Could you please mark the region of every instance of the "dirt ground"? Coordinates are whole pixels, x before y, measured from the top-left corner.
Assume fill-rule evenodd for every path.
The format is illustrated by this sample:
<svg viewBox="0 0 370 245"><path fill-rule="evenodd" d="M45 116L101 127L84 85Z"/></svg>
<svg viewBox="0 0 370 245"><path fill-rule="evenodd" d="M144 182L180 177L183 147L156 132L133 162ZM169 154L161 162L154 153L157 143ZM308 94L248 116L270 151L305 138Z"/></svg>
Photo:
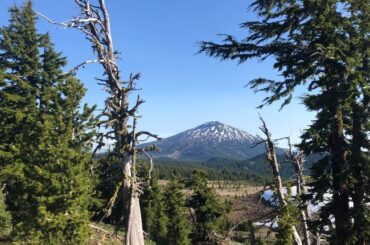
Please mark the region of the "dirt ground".
<svg viewBox="0 0 370 245"><path fill-rule="evenodd" d="M263 221L266 216L273 210L263 203L260 198L260 193L264 188L261 186L252 186L249 184L241 182L219 181L210 181L208 186L214 189L221 199L226 199L231 201L232 205L232 209L228 216L228 218L233 226L234 225L240 222L248 219L254 221ZM103 230L111 232L103 232L98 229L92 229L93 231L89 245L109 245L122 244L122 233L120 237L111 236L113 229L112 227L106 226L101 227L100 224L96 226L100 226ZM226 245L230 245L245 244L249 239L249 232L234 231L230 235L231 241L223 241L219 244ZM274 235L269 233L267 227L257 227L255 231L256 237L261 237L264 241L274 241ZM169 181L160 180L159 184L164 187ZM190 195L190 191L186 190L184 195Z"/></svg>
<svg viewBox="0 0 370 245"><path fill-rule="evenodd" d="M241 182L231 182L227 181L225 182L209 182L209 186L215 189L216 193L223 199L231 200L232 204L232 208L228 216L229 221L231 222L232 226L246 220L250 220L253 222L264 221L266 218L271 217L272 208L268 206L261 200L260 196L264 186L251 186L250 184ZM236 231L239 229L235 229L235 231L229 234L232 241L228 241L228 244L246 244L250 238L250 233L248 232ZM269 242L273 242L275 238L274 234L269 231L268 227L263 226L255 227L255 236L261 238L269 244Z"/></svg>

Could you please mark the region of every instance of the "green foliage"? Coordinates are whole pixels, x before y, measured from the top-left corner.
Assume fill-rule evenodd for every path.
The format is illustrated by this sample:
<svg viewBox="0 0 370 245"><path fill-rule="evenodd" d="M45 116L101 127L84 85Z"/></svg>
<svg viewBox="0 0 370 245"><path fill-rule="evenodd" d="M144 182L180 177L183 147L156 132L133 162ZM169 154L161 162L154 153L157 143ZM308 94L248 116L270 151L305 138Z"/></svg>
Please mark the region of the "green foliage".
<svg viewBox="0 0 370 245"><path fill-rule="evenodd" d="M251 164L247 161L241 161L229 159L215 159L204 162L189 162L170 159L157 159L156 162L155 167L158 171L160 179L170 180L174 176L181 179L190 179L194 170L205 171L207 174L209 180L231 180L235 181L237 180L244 181L251 184L264 184L270 182L270 177L266 174L268 171L263 161L259 164Z"/></svg>
<svg viewBox="0 0 370 245"><path fill-rule="evenodd" d="M250 7L258 14L259 20L244 22L241 27L247 29L248 36L240 41L231 36L226 36L223 43L203 42L200 51L222 59L234 59L242 63L251 58L274 58L274 67L281 76L282 80L272 80L261 77L250 81L249 86L257 92L265 92L267 95L261 106L268 105L282 99L282 107L290 103L294 90L302 84L307 88L303 101L308 110L316 112L316 118L302 136L300 147L307 154L320 154L326 157L313 165L312 197L318 202L323 202L324 193L333 193L333 199L321 210L319 222L322 228L330 215L335 216L335 234L332 243L349 244L357 240L360 245L369 239L368 221L363 218L367 216L364 205L370 189L367 181L369 161L361 157L369 147L369 66L370 47L368 39L370 15L369 1L344 0L315 0L311 1L299 0L287 0L277 1L255 0ZM353 210L348 206L351 198L355 201ZM323 170L323 174L319 175L319 169ZM352 227L352 217L354 222Z"/></svg>
<svg viewBox="0 0 370 245"><path fill-rule="evenodd" d="M14 7L10 9L11 17L9 25L0 30L0 68L3 72L3 79L0 85L0 125L3 133L0 142L0 148L1 182L6 183L7 201L13 220L13 232L11 236L15 242L24 242L36 244L83 244L89 236L89 215L87 208L91 191L91 184L88 170L89 158L88 150L91 139L94 134L92 129L94 120L91 114L94 109L86 106L80 108L81 99L85 95L85 90L80 82L72 76L64 74L62 70L67 60L55 51L48 35L37 34L35 24L36 18L30 1L22 8Z"/></svg>
<svg viewBox="0 0 370 245"><path fill-rule="evenodd" d="M361 153L359 158L356 162L352 157L350 162L351 170L351 183L350 187L351 191L351 196L354 204L353 213L354 221L352 241L362 245L364 241L370 240L370 210L367 205L365 200L363 198L364 193L368 193L370 188L369 175L370 177L370 155L367 153Z"/></svg>
<svg viewBox="0 0 370 245"><path fill-rule="evenodd" d="M144 229L149 235L152 240L162 245L166 239L168 230L168 221L169 223L168 217L166 214L166 209L163 197L163 193L159 189L157 176L154 173L150 181L150 185L141 198L142 207L143 211L143 219Z"/></svg>
<svg viewBox="0 0 370 245"><path fill-rule="evenodd" d="M11 214L8 212L7 207L5 202L5 198L4 194L2 190L0 190L0 240L6 238L6 236L8 236L11 230Z"/></svg>
<svg viewBox="0 0 370 245"><path fill-rule="evenodd" d="M194 171L192 178L188 184L193 192L187 201L187 205L193 210L194 214L193 220L194 224L194 228L192 232L192 238L193 242L212 240L212 233L217 230L217 222L227 211L227 205L223 204L218 198L214 190L207 186L207 177L205 172L199 171Z"/></svg>
<svg viewBox="0 0 370 245"><path fill-rule="evenodd" d="M117 226L122 225L123 209L124 203L122 195L119 194L117 188L121 185L122 179L122 168L119 163L118 158L109 152L106 154L100 154L94 157L93 162L95 169L93 174L94 180L93 184L94 188L93 202L90 208L93 214L93 220L100 221ZM110 213L107 209L110 201L112 197L116 197L115 205L111 208Z"/></svg>
<svg viewBox="0 0 370 245"><path fill-rule="evenodd" d="M255 239L257 240L256 241L255 245L266 245L266 242L262 240L263 239L259 237Z"/></svg>
<svg viewBox="0 0 370 245"><path fill-rule="evenodd" d="M242 181L254 185L263 185L271 182L271 170L266 162L265 154L261 154L251 159L245 160L239 160L220 158L212 158L205 162L192 162L169 159L156 159L155 167L158 171L160 179L170 180L174 175L178 178L185 179L191 178L193 170L198 170L207 172L208 180L218 180L222 181L226 180L237 181ZM284 155L277 155L278 159L281 164L280 172L283 179L288 179L294 176L294 170L291 166L291 164ZM308 155L305 166L308 168L315 162L316 162L323 157L319 154Z"/></svg>
<svg viewBox="0 0 370 245"><path fill-rule="evenodd" d="M279 225L276 236L277 240L276 244L279 245L293 245L294 243L293 236L293 232L292 225L296 219L296 216L292 216L292 212L293 206L291 205L287 205L289 206L281 207L278 225Z"/></svg>
<svg viewBox="0 0 370 245"><path fill-rule="evenodd" d="M173 245L186 245L190 244L189 235L191 230L189 229L190 225L187 219L186 212L185 202L184 197L181 191L182 187L176 179L172 179L166 188L164 195L165 202L166 208L166 215L169 219L168 226L168 232L166 240L166 244Z"/></svg>
<svg viewBox="0 0 370 245"><path fill-rule="evenodd" d="M247 232L249 232L251 228L251 225L253 225L253 222L249 220L247 221L242 223L237 226L235 230Z"/></svg>
<svg viewBox="0 0 370 245"><path fill-rule="evenodd" d="M230 203L226 202L224 203L225 207L225 210L223 214L216 220L214 228L216 233L219 234L226 235L232 224L227 215L227 214L230 210Z"/></svg>
<svg viewBox="0 0 370 245"><path fill-rule="evenodd" d="M297 207L298 206L294 204L292 200L289 200L291 196L290 190L291 190L290 186L288 184L287 188L288 192L286 196L285 197L285 201L287 202L287 206L281 206L279 209L279 216L277 232L276 236L277 240L276 244L279 245L292 245L294 244L293 235L293 231L292 227L297 225L297 217L299 217L299 211Z"/></svg>

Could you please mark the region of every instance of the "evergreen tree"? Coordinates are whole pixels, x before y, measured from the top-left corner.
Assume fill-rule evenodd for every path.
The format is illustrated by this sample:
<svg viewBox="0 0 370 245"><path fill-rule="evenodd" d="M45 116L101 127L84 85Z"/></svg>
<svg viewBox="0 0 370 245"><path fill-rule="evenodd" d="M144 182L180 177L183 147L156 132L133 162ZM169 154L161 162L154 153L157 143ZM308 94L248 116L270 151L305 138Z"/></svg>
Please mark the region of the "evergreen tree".
<svg viewBox="0 0 370 245"><path fill-rule="evenodd" d="M140 199L141 202L143 221L144 230L149 234L149 238L159 244L165 244L168 232L168 226L169 218L166 214L166 209L162 193L158 184L158 178L156 173L154 172L151 177L149 186L144 192ZM147 173L147 171L144 172Z"/></svg>
<svg viewBox="0 0 370 245"><path fill-rule="evenodd" d="M94 189L93 202L90 208L93 214L92 220L100 221L117 226L122 225L122 221L123 213L122 206L124 205L122 196L121 196L117 187L122 180L121 175L122 167L118 164L118 160L113 154L109 153L99 154L94 157L93 162L95 169L93 174L94 180ZM109 210L109 205L111 198L116 196L117 198L114 206Z"/></svg>
<svg viewBox="0 0 370 245"><path fill-rule="evenodd" d="M190 244L189 236L190 230L190 225L187 219L185 205L184 196L181 191L182 189L180 184L174 179L172 179L167 186L164 195L165 204L166 208L166 216L169 217L168 227L167 229L168 231L166 239L166 244L173 245L186 245Z"/></svg>
<svg viewBox="0 0 370 245"><path fill-rule="evenodd" d="M9 164L18 165L20 171L23 166L20 161L14 162L13 158L28 157L20 152L22 145L26 145L30 143L35 135L34 128L37 109L36 105L37 73L39 69L38 57L39 53L37 44L39 37L36 33L35 26L35 18L31 16L18 8L15 7L10 9L11 18L8 27L1 28L0 50L2 51L0 55L0 71L2 71L0 90L1 94L0 99L0 124L1 128L0 147L0 163L2 168Z"/></svg>
<svg viewBox="0 0 370 245"><path fill-rule="evenodd" d="M22 220L27 220L36 214L27 215L22 212L29 207L18 198L22 196L29 198L25 189L27 187L20 182L26 179L25 170L27 163L32 161L34 149L31 149L32 145L36 145L34 141L37 137L36 129L37 115L37 93L40 82L39 76L40 70L38 45L40 37L36 32L35 25L35 20L29 3L23 10L16 7L10 9L11 18L8 26L0 29L1 36L0 41L0 70L3 70L3 82L0 90L1 94L0 98L0 124L1 128L0 147L1 181L6 184L6 191L8 192L9 208L12 212L14 221L14 225L22 222Z"/></svg>
<svg viewBox="0 0 370 245"><path fill-rule="evenodd" d="M291 196L290 190L290 186L288 184L287 188L288 192L285 198L287 205L279 207L279 213L278 226L276 236L277 240L276 244L279 245L293 245L294 243L293 235L293 231L292 227L297 225L297 217L299 217L299 213L297 207L293 204L292 200L289 200Z"/></svg>
<svg viewBox="0 0 370 245"><path fill-rule="evenodd" d="M3 192L4 187L3 189L2 187L0 190L0 241L6 237L10 231L11 229L11 216L7 209L7 206L5 202L5 196ZM10 157L10 154L8 154L4 151L5 149L4 145L0 145L0 157L3 156L2 158L5 159ZM2 70L0 70L0 88L2 88L5 84L4 78L4 74ZM0 163L0 167L3 167L3 164L1 160ZM3 99L0 95L0 104ZM4 184L0 182L0 187Z"/></svg>
<svg viewBox="0 0 370 245"><path fill-rule="evenodd" d="M351 239L353 244L363 245L370 240L370 211L366 204L367 201L365 197L369 195L370 189L370 157L369 152L362 149L370 149L369 137L370 133L370 127L369 118L370 112L369 65L370 47L368 35L370 31L370 6L369 1L350 1L346 8L349 13L349 25L350 29L349 33L351 49L352 66L356 68L350 74L352 96L349 107L346 113L346 119L349 124L347 135L350 135L350 146L349 165L350 179L349 183L350 195L353 202L353 208L352 213L354 222L352 235Z"/></svg>
<svg viewBox="0 0 370 245"><path fill-rule="evenodd" d="M0 241L8 236L11 230L11 216L7 209L7 207L5 203L5 198L4 194L2 190L0 190Z"/></svg>
<svg viewBox="0 0 370 245"><path fill-rule="evenodd" d="M320 210L320 227L324 227L331 214L335 216L335 234L333 242L339 244L353 243L358 235L364 240L368 231L363 230L357 235L353 234L359 227L352 227L351 218L355 212L359 224L368 223L362 217L366 217L366 211L362 208L358 211L350 210L349 204L350 196L356 196L357 203L362 207L369 190L363 182L369 162L357 157L364 153L357 143L362 141L363 149L368 148L368 129L365 122L368 118L368 75L369 45L368 41L369 5L368 1L310 0L276 0L272 1L256 0L250 5L257 13L261 20L245 22L241 25L251 33L244 40L239 41L228 35L222 45L204 41L201 51L206 52L210 55L224 59L235 59L242 63L251 58L258 57L264 59L271 57L275 58L274 68L278 70L283 78L282 81L260 78L250 81L250 86L255 90L270 93L264 100L264 105L283 99L282 107L291 101L294 89L300 85L306 85L308 93L304 97L304 103L309 111L316 111L316 119L303 135L301 147L307 154L316 153L326 156L315 164L312 170L313 182L314 201L323 202L324 193L333 193L333 200ZM362 104L357 111L359 117L350 117L351 105ZM349 130L355 123L355 118L362 118L356 134L355 130Z"/></svg>
<svg viewBox="0 0 370 245"><path fill-rule="evenodd" d="M81 110L80 103L85 91L81 83L75 78L69 75L65 75L62 70L67 60L55 51L48 35L37 34L35 24L36 18L30 1L22 8L15 7L10 10L11 16L9 25L1 29L0 48L0 67L4 72L4 80L0 88L0 125L3 129L0 145L1 180L5 182L8 195L7 202L13 218L13 237L15 241L39 244L83 244L88 237L89 231L88 227L89 217L87 210L90 192L90 182L88 172L89 155L87 151L89 142L94 133L92 129L93 121L91 114L94 109L86 106Z"/></svg>
<svg viewBox="0 0 370 245"><path fill-rule="evenodd" d="M194 171L192 178L189 184L193 192L193 193L187 201L187 205L194 211L194 217L193 221L195 221L194 228L192 232L192 238L193 242L212 240L212 234L217 228L217 222L220 217L227 211L225 205L223 205L217 197L216 193L212 189L207 186L207 180L206 173L201 171Z"/></svg>

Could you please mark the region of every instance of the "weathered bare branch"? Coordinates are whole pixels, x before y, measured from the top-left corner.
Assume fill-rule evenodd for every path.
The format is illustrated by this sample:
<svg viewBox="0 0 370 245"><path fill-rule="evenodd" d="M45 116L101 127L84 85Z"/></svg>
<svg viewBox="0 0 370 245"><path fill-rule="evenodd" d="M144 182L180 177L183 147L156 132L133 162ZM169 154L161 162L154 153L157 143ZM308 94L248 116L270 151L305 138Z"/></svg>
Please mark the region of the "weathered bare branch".
<svg viewBox="0 0 370 245"><path fill-rule="evenodd" d="M153 169L153 165L154 166L152 157L143 149L141 151L148 159L150 164L150 168L148 172L148 184L150 180L151 178L151 174Z"/></svg>
<svg viewBox="0 0 370 245"><path fill-rule="evenodd" d="M74 74L79 68L91 63L99 63L104 68L105 79L97 79L99 84L103 85L105 90L109 95L105 102L105 108L101 113L99 118L104 119L97 126L106 128L108 132L99 134L97 138L98 142L98 146L94 152L102 148L105 144L103 139L112 139L115 143L115 148L114 153L118 157L123 168L123 179L120 187L124 200L126 206L124 207L126 228L126 245L143 245L144 243L139 202L139 196L142 191L138 185L136 174L136 148L137 138L141 135L146 135L156 138L160 137L145 131L136 133L136 121L138 108L144 101L139 97L131 109L129 99L129 94L133 91L137 90L136 85L136 81L140 78L140 74L130 75L129 80L126 82L120 79L120 70L116 61L116 57L117 53L114 48L111 31L111 25L108 11L104 0L95 0L97 4L91 4L89 0L75 0L76 5L80 8L80 14L70 20L62 22L56 22L44 15L35 11L38 15L45 19L50 23L66 28L72 28L77 29L83 33L92 46L92 48L97 57L93 60L88 60L78 65L71 69L70 73ZM108 211L112 209L111 205L114 205L119 190L116 190L114 195L109 203ZM130 127L129 121L134 118L134 126Z"/></svg>
<svg viewBox="0 0 370 245"><path fill-rule="evenodd" d="M106 218L110 216L112 212L112 210L117 200L120 198L119 193L121 193L120 191L123 185L122 181L121 183L120 181L116 186L115 190L106 207L105 210L104 214L100 221L101 221Z"/></svg>
<svg viewBox="0 0 370 245"><path fill-rule="evenodd" d="M123 240L123 237L118 235L118 234L113 233L104 229L93 224L89 224L89 227L97 231L98 232L100 232L112 237L115 237L119 239Z"/></svg>
<svg viewBox="0 0 370 245"><path fill-rule="evenodd" d="M275 184L275 190L276 194L279 201L279 205L283 206L287 206L287 202L285 198L284 193L282 181L279 170L279 164L277 159L276 154L274 143L274 142L271 137L271 134L268 129L265 122L261 116L260 115L260 119L262 123L262 125L260 129L263 133L265 137L266 151L266 158L272 170ZM302 242L300 237L295 226L292 226L294 239L296 244L301 245L302 245Z"/></svg>
<svg viewBox="0 0 370 245"><path fill-rule="evenodd" d="M75 74L79 68L83 67L88 64L97 63L104 62L103 60L99 60L95 59L96 60L87 60L77 65L71 69L68 73L71 74Z"/></svg>
<svg viewBox="0 0 370 245"><path fill-rule="evenodd" d="M295 170L296 178L297 198L299 199L302 195L306 194L306 190L305 181L303 174L303 165L305 160L303 152L299 151L294 152L293 149L291 142L289 137L287 137L288 145L289 148L284 152L286 156L293 165ZM311 243L310 233L308 227L308 221L311 217L310 212L308 208L308 203L303 203L303 208L304 209L300 210L304 235L304 241L305 245L310 245Z"/></svg>
<svg viewBox="0 0 370 245"><path fill-rule="evenodd" d="M151 133L147 131L141 131L137 133L136 134L136 138L137 140L140 136L145 135L149 137L151 137L158 140L162 140L161 139L158 135Z"/></svg>

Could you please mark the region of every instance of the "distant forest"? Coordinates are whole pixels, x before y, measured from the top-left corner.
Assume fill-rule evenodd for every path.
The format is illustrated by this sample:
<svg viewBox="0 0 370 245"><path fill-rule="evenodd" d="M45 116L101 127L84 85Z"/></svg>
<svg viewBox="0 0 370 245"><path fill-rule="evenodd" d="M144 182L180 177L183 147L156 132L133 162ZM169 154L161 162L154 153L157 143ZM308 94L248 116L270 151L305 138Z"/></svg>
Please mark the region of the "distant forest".
<svg viewBox="0 0 370 245"><path fill-rule="evenodd" d="M272 182L272 172L264 154L263 154L248 160L237 160L221 158L213 158L203 162L196 162L182 161L171 159L155 159L155 168L158 169L159 178L164 179L169 179L175 176L181 178L189 178L194 170L202 170L206 172L210 180L220 180L241 181L245 181L251 184L264 184ZM284 155L277 155L280 163L280 173L284 180L294 179L295 174L292 165ZM306 174L309 174L309 169L313 163L321 158L319 155L308 157L304 165Z"/></svg>

